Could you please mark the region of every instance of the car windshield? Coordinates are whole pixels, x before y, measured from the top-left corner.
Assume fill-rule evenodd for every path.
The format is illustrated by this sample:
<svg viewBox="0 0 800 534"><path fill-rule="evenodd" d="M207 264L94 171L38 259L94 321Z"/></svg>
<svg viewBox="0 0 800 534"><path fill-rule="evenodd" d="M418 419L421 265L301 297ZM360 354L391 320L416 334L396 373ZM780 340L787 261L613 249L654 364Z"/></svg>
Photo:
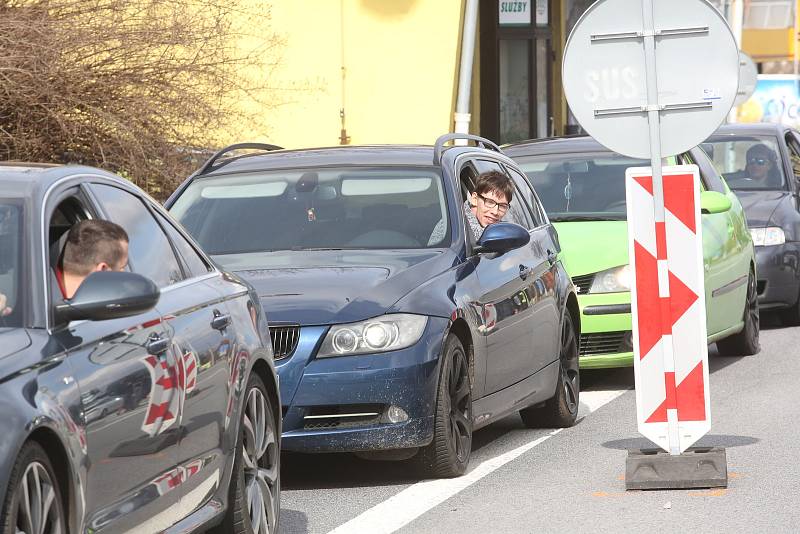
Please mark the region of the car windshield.
<svg viewBox="0 0 800 534"><path fill-rule="evenodd" d="M351 167L285 170L231 175L196 179L169 209L208 253L218 255L285 250L358 249L405 249L449 246L449 228L444 190L438 169L398 167Z"/></svg>
<svg viewBox="0 0 800 534"><path fill-rule="evenodd" d="M701 145L724 178L732 190L784 190L786 183L776 136L763 136L749 135L747 136L714 136Z"/></svg>
<svg viewBox="0 0 800 534"><path fill-rule="evenodd" d="M22 230L21 231L22 211L21 205L0 200L0 329L22 326L22 311L20 290Z"/></svg>
<svg viewBox="0 0 800 534"><path fill-rule="evenodd" d="M538 156L522 156L514 158L532 182L551 221L612 220L626 220L625 185L625 172L628 167L649 167L650 161L634 159L611 153L589 154L573 154L550 154Z"/></svg>

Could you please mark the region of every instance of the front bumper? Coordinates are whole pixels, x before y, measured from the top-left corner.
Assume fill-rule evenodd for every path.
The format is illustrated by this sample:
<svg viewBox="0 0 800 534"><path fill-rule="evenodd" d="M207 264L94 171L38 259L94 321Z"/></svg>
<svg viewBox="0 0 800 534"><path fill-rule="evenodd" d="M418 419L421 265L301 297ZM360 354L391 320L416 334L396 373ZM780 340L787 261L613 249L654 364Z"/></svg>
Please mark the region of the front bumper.
<svg viewBox="0 0 800 534"><path fill-rule="evenodd" d="M294 353L276 366L281 379L282 398L284 409L282 449L300 452L335 452L409 448L427 445L433 438L433 418L436 402L439 362L447 319L430 317L423 336L417 344L406 349L381 354L315 359L316 351L328 327L301 328L301 341ZM399 408L407 414L407 420L392 423L389 417L389 407Z"/></svg>
<svg viewBox="0 0 800 534"><path fill-rule="evenodd" d="M800 291L800 242L788 242L781 245L755 247L757 267L759 306L762 310L777 309L793 306L797 302Z"/></svg>
<svg viewBox="0 0 800 534"><path fill-rule="evenodd" d="M581 336L579 364L582 369L628 367L633 365L632 338L631 329L630 292L616 293L578 295L578 301L581 312Z"/></svg>

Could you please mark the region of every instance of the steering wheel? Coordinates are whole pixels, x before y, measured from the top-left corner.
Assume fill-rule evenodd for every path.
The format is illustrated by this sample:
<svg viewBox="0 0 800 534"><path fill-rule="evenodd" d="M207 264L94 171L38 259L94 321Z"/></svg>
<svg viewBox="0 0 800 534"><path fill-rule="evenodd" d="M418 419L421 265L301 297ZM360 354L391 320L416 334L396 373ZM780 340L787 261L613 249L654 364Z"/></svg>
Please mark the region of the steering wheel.
<svg viewBox="0 0 800 534"><path fill-rule="evenodd" d="M389 248L394 247L402 247L406 248L421 247L420 243L416 240L405 234L394 230L373 230L358 236L346 243L346 246L353 247L362 247L360 246Z"/></svg>

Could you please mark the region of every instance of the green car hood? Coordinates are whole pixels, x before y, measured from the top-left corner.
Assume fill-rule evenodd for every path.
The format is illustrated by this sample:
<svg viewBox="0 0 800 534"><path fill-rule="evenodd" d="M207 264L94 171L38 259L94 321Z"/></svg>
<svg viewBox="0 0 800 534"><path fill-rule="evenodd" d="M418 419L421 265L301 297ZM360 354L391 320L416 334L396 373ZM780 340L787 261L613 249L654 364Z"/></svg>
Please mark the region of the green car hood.
<svg viewBox="0 0 800 534"><path fill-rule="evenodd" d="M578 276L597 272L628 263L628 250L627 221L576 221L574 222L555 222L554 226L558 233L561 250L561 259L564 266L570 276Z"/></svg>

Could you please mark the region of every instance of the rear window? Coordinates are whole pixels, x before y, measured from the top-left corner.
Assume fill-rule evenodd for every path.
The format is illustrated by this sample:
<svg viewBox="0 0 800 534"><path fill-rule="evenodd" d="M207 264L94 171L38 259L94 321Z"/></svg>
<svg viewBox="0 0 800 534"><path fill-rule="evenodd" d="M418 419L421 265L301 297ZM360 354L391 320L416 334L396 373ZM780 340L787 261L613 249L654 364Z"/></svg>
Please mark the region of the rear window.
<svg viewBox="0 0 800 534"><path fill-rule="evenodd" d="M22 205L2 201L0 205L0 329L10 327L22 327L22 302L20 278L21 274L22 248Z"/></svg>
<svg viewBox="0 0 800 534"><path fill-rule="evenodd" d="M438 169L423 168L359 167L286 170L195 179L169 210L209 254L216 255L251 253L283 250L431 248L449 246L450 235L444 190Z"/></svg>

